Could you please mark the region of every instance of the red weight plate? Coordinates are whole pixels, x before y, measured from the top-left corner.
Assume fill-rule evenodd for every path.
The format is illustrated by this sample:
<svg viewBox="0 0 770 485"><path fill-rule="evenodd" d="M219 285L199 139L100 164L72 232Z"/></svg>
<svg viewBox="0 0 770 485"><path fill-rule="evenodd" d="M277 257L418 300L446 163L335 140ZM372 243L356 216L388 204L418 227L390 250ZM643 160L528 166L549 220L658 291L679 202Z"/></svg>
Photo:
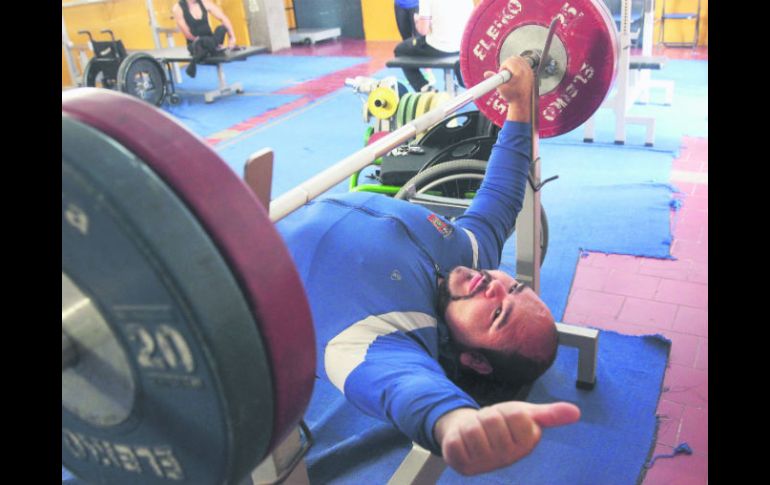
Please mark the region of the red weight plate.
<svg viewBox="0 0 770 485"><path fill-rule="evenodd" d="M600 107L611 87L615 76L619 49L617 32L606 6L599 0L481 0L466 25L460 51L461 72L467 85L472 86L484 80L483 73L487 71L498 72L500 64L500 55L506 41L516 40L516 52L506 51L505 55L521 54L526 49L543 49L545 35L553 18L559 17L550 54L558 57L559 49L562 54L558 84L546 92L542 87L546 80L541 83L538 120L540 137L545 138L559 135L575 129L588 119ZM497 91L493 91L476 100L477 108L499 126L504 123L507 105ZM534 30L538 35L528 35Z"/></svg>
<svg viewBox="0 0 770 485"><path fill-rule="evenodd" d="M83 88L62 94L62 112L108 135L131 151L155 171L185 203L218 247L243 289L261 326L259 332L267 349L273 380L275 412L270 451L287 436L299 422L309 402L315 378L315 337L310 311L301 282L282 239L271 222L266 211L246 184L201 140L164 112L144 102L125 94L103 89Z"/></svg>

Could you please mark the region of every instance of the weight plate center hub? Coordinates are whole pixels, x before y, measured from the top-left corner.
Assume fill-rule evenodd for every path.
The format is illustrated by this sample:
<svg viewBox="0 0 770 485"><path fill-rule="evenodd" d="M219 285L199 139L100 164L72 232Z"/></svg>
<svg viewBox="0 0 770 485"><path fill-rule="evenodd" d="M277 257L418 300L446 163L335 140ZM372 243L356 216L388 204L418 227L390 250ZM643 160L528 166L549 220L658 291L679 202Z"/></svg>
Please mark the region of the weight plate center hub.
<svg viewBox="0 0 770 485"><path fill-rule="evenodd" d="M97 426L114 426L126 420L130 414L134 404L135 382L127 356L102 314L95 305L66 274L62 272L62 313L63 355L72 355L66 365L63 361L62 380L62 406L85 421Z"/></svg>
<svg viewBox="0 0 770 485"><path fill-rule="evenodd" d="M507 58L518 55L529 50L540 50L545 44L549 28L538 25L526 25L512 31L503 41L497 63L502 64ZM565 75L568 58L567 52L563 42L559 39L558 35L554 35L549 49L548 58L542 61L546 63L539 77L539 92L541 96L550 93L560 84Z"/></svg>

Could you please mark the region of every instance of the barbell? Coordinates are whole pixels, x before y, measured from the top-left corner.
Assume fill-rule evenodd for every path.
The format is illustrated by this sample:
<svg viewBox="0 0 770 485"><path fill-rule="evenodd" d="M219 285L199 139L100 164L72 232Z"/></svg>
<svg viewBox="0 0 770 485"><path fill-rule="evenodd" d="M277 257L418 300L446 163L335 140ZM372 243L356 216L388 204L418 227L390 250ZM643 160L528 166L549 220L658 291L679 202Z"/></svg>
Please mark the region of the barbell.
<svg viewBox="0 0 770 485"><path fill-rule="evenodd" d="M270 205L270 217L274 223L380 157L474 101L481 112L500 127L504 124L507 105L495 89L510 79L510 72L498 70L503 60L514 55L528 54L540 60L550 26L554 25L553 41L539 72L537 123L539 137L546 138L569 132L582 124L599 108L611 88L617 69L619 42L616 28L608 9L601 0L574 0L567 2L552 0L483 0L473 11L463 35L460 54L461 71L466 86L473 86L458 96L415 119L294 188L272 201ZM483 78L486 71L498 73L489 78Z"/></svg>
<svg viewBox="0 0 770 485"><path fill-rule="evenodd" d="M601 0L483 0L474 12L463 37L461 66L468 90L442 107L431 110L271 202L268 213L248 187L204 142L163 111L123 93L87 88L62 93L62 464L79 478L96 483L240 483L298 424L310 400L317 364L315 334L302 282L273 223L372 161L476 99L479 109L501 125L493 90L511 76L506 70L476 83L486 70L497 71L501 58L542 48L543 33L556 17L553 55L543 56L539 122L542 136L564 130L593 113L609 90L615 72L616 33Z"/></svg>

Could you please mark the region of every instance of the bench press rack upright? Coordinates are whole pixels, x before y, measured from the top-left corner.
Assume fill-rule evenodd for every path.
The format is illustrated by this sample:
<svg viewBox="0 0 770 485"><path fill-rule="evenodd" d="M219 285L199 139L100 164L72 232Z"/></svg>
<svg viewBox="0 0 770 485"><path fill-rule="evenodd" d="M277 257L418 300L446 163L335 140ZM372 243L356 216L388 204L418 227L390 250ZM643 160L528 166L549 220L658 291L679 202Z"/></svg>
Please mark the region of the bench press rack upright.
<svg viewBox="0 0 770 485"><path fill-rule="evenodd" d="M650 70L659 70L664 66L667 59L663 57L652 57L652 50L654 19L654 0L645 0L644 5L642 37L642 56L634 56L630 54L632 36L630 31L632 0L622 0L621 5L619 61L614 93L602 104L601 108L610 108L615 114L615 127L614 144L625 145L626 135L626 124L640 124L646 127L645 146L654 146L655 128L655 118L651 116L628 116L628 110L635 102L648 103L650 90L654 87L665 89L665 105L671 105L673 96L673 81L651 80ZM594 141L595 131L595 114L584 123L584 142L590 143Z"/></svg>

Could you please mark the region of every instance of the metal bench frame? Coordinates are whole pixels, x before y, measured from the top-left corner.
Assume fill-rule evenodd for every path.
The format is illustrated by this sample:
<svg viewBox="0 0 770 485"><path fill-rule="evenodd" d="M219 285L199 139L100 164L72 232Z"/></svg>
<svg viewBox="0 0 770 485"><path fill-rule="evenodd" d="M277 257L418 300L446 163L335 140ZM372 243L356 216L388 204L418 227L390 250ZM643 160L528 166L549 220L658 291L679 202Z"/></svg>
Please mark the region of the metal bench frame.
<svg viewBox="0 0 770 485"><path fill-rule="evenodd" d="M665 90L665 105L671 105L673 96L673 81L651 80L650 70L660 69L665 65L666 57L652 57L653 25L654 8L652 0L645 1L644 22L642 32L642 56L630 56L631 38L630 28L631 18L631 0L622 0L621 10L620 53L615 93L604 102L601 107L611 109L615 115L615 129L614 144L625 145L626 135L626 124L638 124L646 127L645 146L654 146L655 128L655 118L651 116L630 116L626 113L635 102L645 103L649 101L650 89L661 88ZM595 131L595 114L584 125L584 142L593 142Z"/></svg>

